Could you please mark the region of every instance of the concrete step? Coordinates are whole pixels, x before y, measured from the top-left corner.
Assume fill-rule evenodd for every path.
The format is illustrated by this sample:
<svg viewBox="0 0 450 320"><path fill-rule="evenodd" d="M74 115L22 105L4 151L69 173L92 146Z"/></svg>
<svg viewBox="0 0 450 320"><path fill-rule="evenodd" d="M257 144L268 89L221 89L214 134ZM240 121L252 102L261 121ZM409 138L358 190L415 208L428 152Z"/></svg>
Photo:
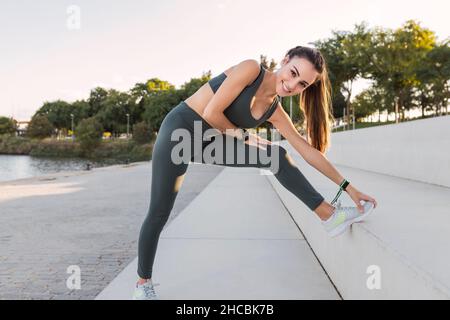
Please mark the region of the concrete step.
<svg viewBox="0 0 450 320"><path fill-rule="evenodd" d="M350 230L336 238L329 238L323 229L316 215L304 204L278 183L274 176L268 177L283 202L297 223L330 277L344 299L450 299L450 258L448 246L450 242L450 188L415 181L338 165L335 165L339 172L360 191L377 199L378 206L366 221L351 226ZM286 148L300 169L316 189L324 196L330 203L338 191L338 186L317 170L308 164L304 160L285 140L279 143ZM343 192L340 198L343 206L356 206L348 194Z"/></svg>

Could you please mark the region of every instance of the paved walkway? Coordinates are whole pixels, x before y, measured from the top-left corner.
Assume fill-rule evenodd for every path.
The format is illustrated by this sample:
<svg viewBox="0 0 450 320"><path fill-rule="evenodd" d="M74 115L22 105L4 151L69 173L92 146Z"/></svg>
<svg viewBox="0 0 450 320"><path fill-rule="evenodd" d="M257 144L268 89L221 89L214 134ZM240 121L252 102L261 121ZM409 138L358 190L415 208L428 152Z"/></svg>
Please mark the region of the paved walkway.
<svg viewBox="0 0 450 320"><path fill-rule="evenodd" d="M270 184L266 175L261 175L259 169L249 168L225 168L214 181L182 211L162 233L155 261L153 277L154 281L161 284L157 289L161 299L340 299L338 294L301 233ZM96 299L130 299L136 279L136 258L104 290Z"/></svg>
<svg viewBox="0 0 450 320"><path fill-rule="evenodd" d="M89 171L63 172L32 178L0 183L0 299L92 299L131 262L137 253L137 242L139 229L148 209L150 198L150 188L151 170L150 162L139 162L127 166L121 165L99 168ZM188 205L223 168L218 166L191 164L177 199L170 220ZM65 272L70 265L78 265L81 269L81 290L69 290L66 285L66 279L71 275Z"/></svg>

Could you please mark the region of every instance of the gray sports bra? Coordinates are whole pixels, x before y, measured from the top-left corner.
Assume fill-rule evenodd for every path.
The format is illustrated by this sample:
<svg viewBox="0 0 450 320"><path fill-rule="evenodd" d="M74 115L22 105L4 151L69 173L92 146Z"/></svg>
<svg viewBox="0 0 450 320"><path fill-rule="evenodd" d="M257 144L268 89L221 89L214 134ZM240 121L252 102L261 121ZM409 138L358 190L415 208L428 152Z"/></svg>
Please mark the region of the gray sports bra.
<svg viewBox="0 0 450 320"><path fill-rule="evenodd" d="M271 105L259 119L255 119L250 112L250 103L263 79L265 70L260 63L260 72L258 76L250 85L246 86L236 98L224 111L225 116L235 125L240 128L253 128L265 122L274 112L279 102L279 98L278 94ZM223 72L215 77L210 79L208 82L214 93L216 92L227 76Z"/></svg>

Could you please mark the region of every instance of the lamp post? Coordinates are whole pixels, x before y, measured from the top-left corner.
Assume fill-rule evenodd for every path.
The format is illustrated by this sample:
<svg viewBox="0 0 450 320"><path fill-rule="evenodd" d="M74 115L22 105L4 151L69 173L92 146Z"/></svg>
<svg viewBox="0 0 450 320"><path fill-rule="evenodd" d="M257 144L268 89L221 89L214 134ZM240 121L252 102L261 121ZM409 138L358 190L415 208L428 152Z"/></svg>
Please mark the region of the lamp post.
<svg viewBox="0 0 450 320"><path fill-rule="evenodd" d="M345 124L346 118L346 109L344 106L343 111L343 123L344 121L343 126L343 131L347 130L346 129L346 122Z"/></svg>
<svg viewBox="0 0 450 320"><path fill-rule="evenodd" d="M72 138L72 142L74 139L74 122L73 124L74 115L72 114L70 114L71 118L71 124Z"/></svg>
<svg viewBox="0 0 450 320"><path fill-rule="evenodd" d="M127 139L129 139L129 114L128 113L126 114L127 118Z"/></svg>
<svg viewBox="0 0 450 320"><path fill-rule="evenodd" d="M292 119L293 116L292 111L293 111L292 108L292 96L290 96L290 118Z"/></svg>

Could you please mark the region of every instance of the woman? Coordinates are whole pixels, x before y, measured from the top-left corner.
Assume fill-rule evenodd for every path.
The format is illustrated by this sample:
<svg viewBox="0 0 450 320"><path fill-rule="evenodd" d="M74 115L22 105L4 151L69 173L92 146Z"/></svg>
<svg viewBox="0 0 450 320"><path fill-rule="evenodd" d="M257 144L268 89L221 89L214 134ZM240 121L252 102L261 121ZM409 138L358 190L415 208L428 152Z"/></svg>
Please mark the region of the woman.
<svg viewBox="0 0 450 320"><path fill-rule="evenodd" d="M331 119L330 86L324 58L317 49L299 46L289 50L281 63L281 68L273 73L266 70L255 60L249 59L231 67L205 84L196 92L169 112L163 121L154 146L152 160L152 179L150 208L141 228L138 247L138 280L132 299L157 299L151 278L154 259L160 233L166 223L183 180L189 161L224 165L238 167L253 167L270 169L281 184L307 205L320 219L325 229L333 237L345 231L351 223L361 221L376 205L375 199L359 191L339 174L323 155L329 144ZM284 148L269 141L248 133L244 128L254 128L267 120L279 131L307 162L340 186L339 194L330 204L317 192L300 171ZM308 142L299 134L279 102L279 97L293 96L301 94L301 106L306 118ZM358 207L343 207L333 204L342 190L346 191ZM179 152L179 142L174 140L174 136L182 136L181 132L188 133L190 147ZM206 160L205 151L216 143L213 159ZM263 161L262 150L267 153L270 161ZM178 154L182 154L184 161L174 158ZM232 152L241 147L244 153Z"/></svg>

